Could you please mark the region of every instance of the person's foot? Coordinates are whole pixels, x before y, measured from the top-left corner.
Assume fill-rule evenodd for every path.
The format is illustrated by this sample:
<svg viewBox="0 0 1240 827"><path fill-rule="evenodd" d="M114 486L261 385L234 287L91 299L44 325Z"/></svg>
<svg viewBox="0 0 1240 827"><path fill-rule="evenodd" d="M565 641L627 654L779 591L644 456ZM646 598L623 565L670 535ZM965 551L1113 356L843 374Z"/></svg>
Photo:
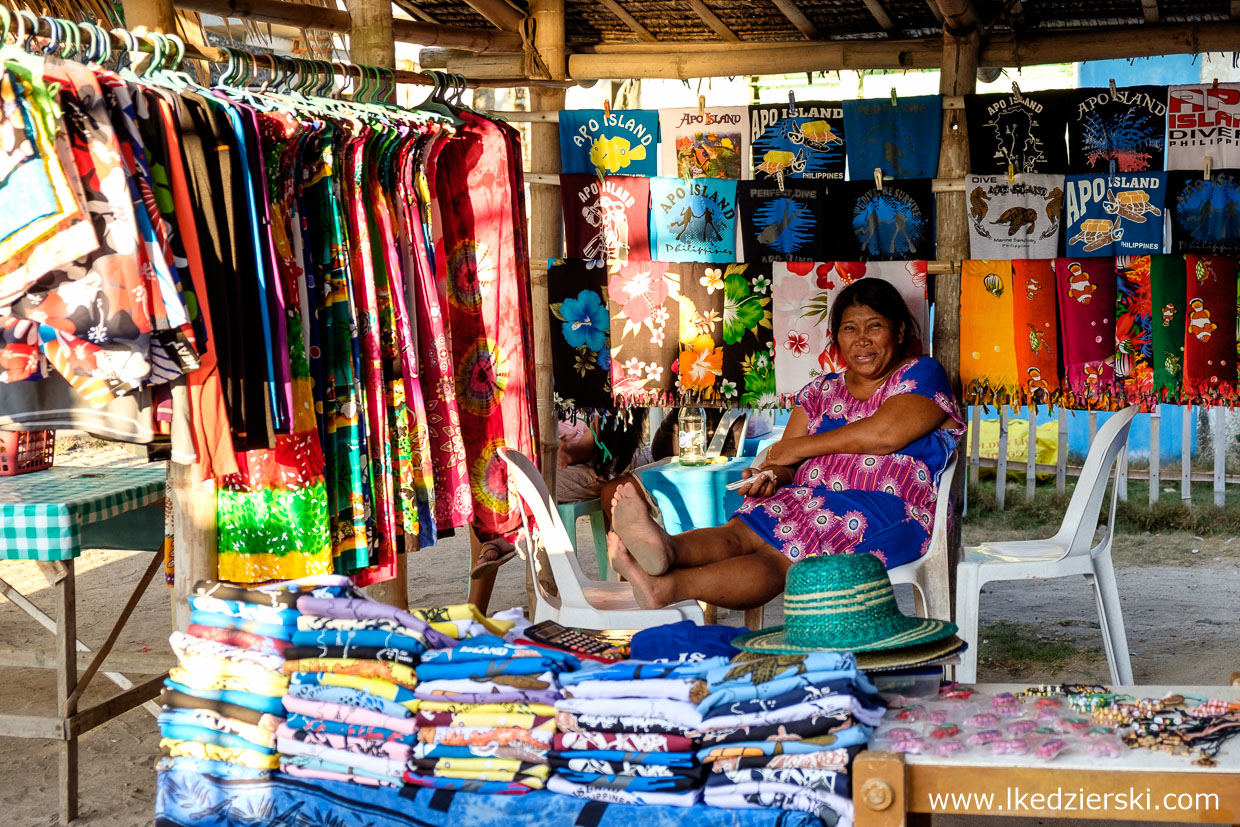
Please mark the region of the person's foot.
<svg viewBox="0 0 1240 827"><path fill-rule="evenodd" d="M607 534L607 553L610 566L627 581L632 588L635 600L642 609L655 609L662 608L672 602L668 593L669 578L649 575L626 548L621 538L614 531Z"/></svg>
<svg viewBox="0 0 1240 827"><path fill-rule="evenodd" d="M650 516L648 504L634 484L624 484L618 488L613 499L612 514L613 530L619 534L625 548L646 574L657 576L665 573L672 563L672 551L669 536Z"/></svg>

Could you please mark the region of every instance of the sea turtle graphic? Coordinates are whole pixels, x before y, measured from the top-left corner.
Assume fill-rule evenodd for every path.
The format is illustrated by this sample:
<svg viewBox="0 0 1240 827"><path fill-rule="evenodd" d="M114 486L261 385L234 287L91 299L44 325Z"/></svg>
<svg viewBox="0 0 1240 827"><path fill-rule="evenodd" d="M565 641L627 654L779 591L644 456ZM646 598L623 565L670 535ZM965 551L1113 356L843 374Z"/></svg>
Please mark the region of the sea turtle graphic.
<svg viewBox="0 0 1240 827"><path fill-rule="evenodd" d="M1027 236L1033 232L1038 218L1036 210L1028 207L1013 206L1004 211L997 220L990 222L992 224L1008 224L1008 237L1015 235L1023 227Z"/></svg>
<svg viewBox="0 0 1240 827"><path fill-rule="evenodd" d="M1144 190L1126 190L1115 194L1108 190L1107 199L1103 204L1103 209L1107 214L1116 215L1118 219L1128 220L1137 223L1144 223L1146 219L1145 214L1149 213L1156 217L1161 216L1163 212L1150 202L1149 194Z"/></svg>
<svg viewBox="0 0 1240 827"><path fill-rule="evenodd" d="M1122 238L1123 229L1117 226L1114 221L1103 219L1085 219L1081 223L1077 234L1069 239L1068 245L1084 243L1083 252L1092 252Z"/></svg>

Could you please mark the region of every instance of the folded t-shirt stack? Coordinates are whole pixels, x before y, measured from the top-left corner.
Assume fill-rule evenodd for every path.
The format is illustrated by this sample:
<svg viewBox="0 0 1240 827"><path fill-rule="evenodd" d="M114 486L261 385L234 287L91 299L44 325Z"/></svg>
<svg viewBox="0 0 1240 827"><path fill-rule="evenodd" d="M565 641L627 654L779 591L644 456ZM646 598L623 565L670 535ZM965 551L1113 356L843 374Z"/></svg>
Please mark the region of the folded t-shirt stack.
<svg viewBox="0 0 1240 827"><path fill-rule="evenodd" d="M885 712L885 705L850 653L818 653L802 655L739 655L730 662L713 668L704 676L710 691L697 707L702 715L698 760L710 767L704 798L705 804L723 808L764 807L803 811L817 815L829 825L850 826L853 814L848 770L851 757L864 746Z"/></svg>
<svg viewBox="0 0 1240 827"><path fill-rule="evenodd" d="M295 581L286 589L253 589L210 581L197 582L189 601L192 612L188 633L174 632L169 639L179 664L170 671L161 700L164 708L158 719L161 735L160 770L180 765L205 774L226 778L260 779L277 767L276 731L285 714L281 701L289 683L282 670L285 652L296 626L297 584L312 589L313 581Z"/></svg>
<svg viewBox="0 0 1240 827"><path fill-rule="evenodd" d="M290 682L284 704L290 718L278 728L277 737L281 771L300 777L399 786L416 739L413 716L418 702L413 692L418 682L415 670L423 654L433 647L454 645L455 638L435 629L415 614L367 598L349 584L332 594L303 595L296 601L299 614L283 668Z"/></svg>
<svg viewBox="0 0 1240 827"><path fill-rule="evenodd" d="M451 648L425 652L417 669L417 742L403 777L407 783L428 787L486 793L515 794L543 788L549 773L546 757L555 729L554 702L560 698L558 675L581 666L579 660L566 652L510 643L497 635L472 636Z"/></svg>
<svg viewBox="0 0 1240 827"><path fill-rule="evenodd" d="M698 705L710 691L704 679L711 667L728 663L723 657L692 663L647 662L628 660L612 664L591 664L579 671L561 676L565 698L556 703L558 729L549 758L554 773L547 787L553 792L607 802L691 806L699 801L706 770L696 757L697 733L703 721Z"/></svg>

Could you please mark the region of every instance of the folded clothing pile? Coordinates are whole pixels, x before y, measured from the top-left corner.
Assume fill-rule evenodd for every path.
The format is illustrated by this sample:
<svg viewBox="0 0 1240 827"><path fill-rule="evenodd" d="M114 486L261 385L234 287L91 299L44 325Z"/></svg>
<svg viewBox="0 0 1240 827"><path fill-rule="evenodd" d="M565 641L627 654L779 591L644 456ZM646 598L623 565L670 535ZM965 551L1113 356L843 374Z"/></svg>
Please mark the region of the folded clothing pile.
<svg viewBox="0 0 1240 827"><path fill-rule="evenodd" d="M452 648L426 651L417 669L417 741L403 777L406 783L428 787L486 793L517 794L543 788L549 773L547 755L555 730L555 703L560 697L558 675L580 667L580 661L568 652L510 643L495 634L468 637Z"/></svg>
<svg viewBox="0 0 1240 827"><path fill-rule="evenodd" d="M192 612L188 633L173 632L169 642L179 661L166 681L158 723L161 735L161 770L175 765L223 778L260 779L277 767L276 733L285 713L281 702L289 682L283 671L284 653L296 629L298 588L314 588L315 579L284 584L284 588L253 589L209 581L197 583L189 600Z"/></svg>
<svg viewBox="0 0 1240 827"><path fill-rule="evenodd" d="M803 811L819 816L829 825L850 825L853 816L848 770L851 759L866 743L885 713L885 705L850 653L821 652L799 655L764 655L745 653L724 664L711 668L704 677L710 692L697 706L701 714L699 760L709 767L703 802L721 808L764 807Z"/></svg>
<svg viewBox="0 0 1240 827"><path fill-rule="evenodd" d="M364 784L399 786L417 737L413 716L418 703L413 689L419 684L415 670L424 654L435 647L453 646L456 638L433 628L420 616L367 598L346 581L334 592L302 595L297 599L298 618L283 668L289 682L284 704L289 717L277 730L280 770L304 778L353 781Z"/></svg>
<svg viewBox="0 0 1240 827"><path fill-rule="evenodd" d="M723 657L692 663L649 662L629 660L607 665L591 664L579 671L561 676L565 698L556 703L558 729L549 761L554 771L547 788L557 793L607 802L691 806L699 801L706 770L697 757L697 733L703 721L698 705L709 693L705 677L713 666L727 665Z"/></svg>

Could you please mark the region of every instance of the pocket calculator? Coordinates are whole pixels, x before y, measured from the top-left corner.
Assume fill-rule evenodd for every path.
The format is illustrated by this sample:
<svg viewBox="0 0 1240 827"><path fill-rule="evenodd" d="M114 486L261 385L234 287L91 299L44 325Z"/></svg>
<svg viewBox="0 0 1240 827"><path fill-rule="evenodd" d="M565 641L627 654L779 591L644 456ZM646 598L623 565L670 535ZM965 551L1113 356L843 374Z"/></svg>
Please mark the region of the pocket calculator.
<svg viewBox="0 0 1240 827"><path fill-rule="evenodd" d="M602 638L585 634L563 626L554 621L547 620L527 627L522 634L534 642L577 654L584 654L596 657L607 657L614 649L614 644Z"/></svg>

